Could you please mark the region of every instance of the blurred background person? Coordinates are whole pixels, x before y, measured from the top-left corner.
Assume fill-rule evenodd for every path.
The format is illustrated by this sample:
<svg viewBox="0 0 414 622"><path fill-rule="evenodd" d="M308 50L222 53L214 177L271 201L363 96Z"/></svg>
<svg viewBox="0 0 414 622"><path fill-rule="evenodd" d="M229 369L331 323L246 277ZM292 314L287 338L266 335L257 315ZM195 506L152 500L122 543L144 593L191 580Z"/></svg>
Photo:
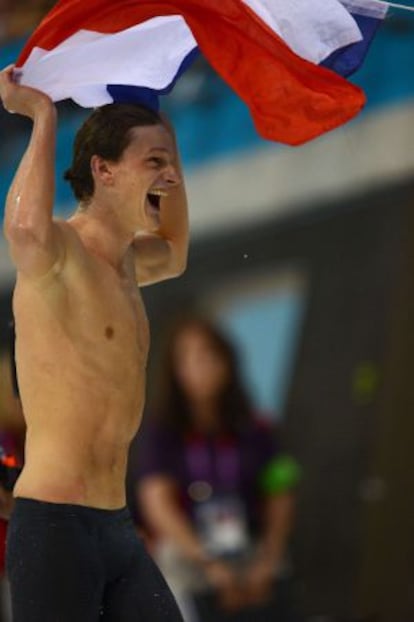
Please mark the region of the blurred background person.
<svg viewBox="0 0 414 622"><path fill-rule="evenodd" d="M7 24L9 13L9 0L0 0L0 45L7 37Z"/></svg>
<svg viewBox="0 0 414 622"><path fill-rule="evenodd" d="M5 549L8 519L13 505L12 489L18 473L18 465L22 464L25 432L25 425L20 401L15 390L13 375L14 369L10 359L9 353L3 352L0 356L0 622L11 622L10 604L8 586L5 575Z"/></svg>
<svg viewBox="0 0 414 622"><path fill-rule="evenodd" d="M55 4L54 0L0 0L0 41L3 39L11 39L29 34L34 27L38 24L46 12Z"/></svg>
<svg viewBox="0 0 414 622"><path fill-rule="evenodd" d="M277 437L269 422L264 422L253 410L239 376L237 360L231 344L211 323L198 317L190 317L175 324L167 343L158 392L159 397L140 447L137 486L138 504L146 527L153 538L153 552L180 604L187 621L202 620L241 620L254 614L254 620L293 620L287 593L287 549L294 518L295 495L294 490L299 478L299 469L294 460L282 454Z"/></svg>

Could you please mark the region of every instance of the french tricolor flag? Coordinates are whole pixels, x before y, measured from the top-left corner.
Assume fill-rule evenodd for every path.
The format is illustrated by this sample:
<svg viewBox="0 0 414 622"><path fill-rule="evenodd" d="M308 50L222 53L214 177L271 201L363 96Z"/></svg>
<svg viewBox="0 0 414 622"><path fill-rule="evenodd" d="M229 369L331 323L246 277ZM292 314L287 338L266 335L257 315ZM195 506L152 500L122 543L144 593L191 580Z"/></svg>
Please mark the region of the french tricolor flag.
<svg viewBox="0 0 414 622"><path fill-rule="evenodd" d="M17 62L21 83L45 91L56 102L70 97L81 106L94 107L117 101L138 101L150 106L157 106L158 95L168 93L199 50L212 66L248 106L258 131L264 138L294 145L303 143L346 122L359 112L365 101L363 92L338 74L349 75L361 64L378 25L386 16L388 5L380 0L163 0L60 0L42 22L27 43Z"/></svg>

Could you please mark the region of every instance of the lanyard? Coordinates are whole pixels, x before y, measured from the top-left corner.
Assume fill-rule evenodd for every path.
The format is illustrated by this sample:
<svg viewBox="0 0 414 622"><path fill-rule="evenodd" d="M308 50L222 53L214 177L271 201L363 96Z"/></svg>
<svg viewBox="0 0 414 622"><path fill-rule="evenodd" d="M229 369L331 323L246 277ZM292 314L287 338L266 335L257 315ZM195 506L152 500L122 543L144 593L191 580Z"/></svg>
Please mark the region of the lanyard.
<svg viewBox="0 0 414 622"><path fill-rule="evenodd" d="M214 491L227 491L237 489L240 484L240 457L237 445L237 441L228 441L220 439L215 440L211 438L199 437L191 438L186 441L185 454L187 468L190 481L206 481L212 486Z"/></svg>

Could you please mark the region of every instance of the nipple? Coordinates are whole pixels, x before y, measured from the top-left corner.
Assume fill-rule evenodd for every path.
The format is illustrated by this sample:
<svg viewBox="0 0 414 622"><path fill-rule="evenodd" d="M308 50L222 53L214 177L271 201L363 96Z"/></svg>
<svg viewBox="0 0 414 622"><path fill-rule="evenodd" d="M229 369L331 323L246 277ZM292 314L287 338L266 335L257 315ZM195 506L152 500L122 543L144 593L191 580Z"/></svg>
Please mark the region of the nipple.
<svg viewBox="0 0 414 622"><path fill-rule="evenodd" d="M109 326L107 326L105 330L105 335L108 339L112 339L114 335L114 331L113 327Z"/></svg>

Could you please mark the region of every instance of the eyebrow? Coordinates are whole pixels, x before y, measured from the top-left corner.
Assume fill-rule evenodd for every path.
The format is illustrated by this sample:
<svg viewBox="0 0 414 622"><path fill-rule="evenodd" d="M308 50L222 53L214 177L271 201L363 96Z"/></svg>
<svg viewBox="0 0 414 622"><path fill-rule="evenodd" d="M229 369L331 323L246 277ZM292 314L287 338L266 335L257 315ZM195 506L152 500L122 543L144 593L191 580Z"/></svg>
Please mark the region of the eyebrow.
<svg viewBox="0 0 414 622"><path fill-rule="evenodd" d="M170 154L171 153L169 149L162 147L154 147L150 149L149 152L156 151L162 151L168 154Z"/></svg>

